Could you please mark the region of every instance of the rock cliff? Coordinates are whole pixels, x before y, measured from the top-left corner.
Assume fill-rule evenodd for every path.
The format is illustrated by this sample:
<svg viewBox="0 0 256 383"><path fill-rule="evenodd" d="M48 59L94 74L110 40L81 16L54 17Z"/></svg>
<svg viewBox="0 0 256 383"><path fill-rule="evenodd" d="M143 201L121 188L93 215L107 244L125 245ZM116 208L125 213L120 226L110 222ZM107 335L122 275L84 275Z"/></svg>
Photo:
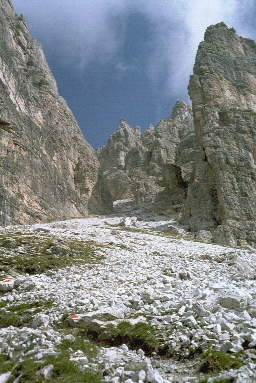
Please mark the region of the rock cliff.
<svg viewBox="0 0 256 383"><path fill-rule="evenodd" d="M179 206L184 201L187 184L192 170L193 158L193 144L194 138L191 108L182 102L177 102L170 117L159 122L156 127L151 125L143 132L138 128L131 127L122 119L119 128L110 138L106 146L99 150L100 167L98 181L94 192L96 200L101 202L100 209L111 210L114 201L122 199L132 199L136 204L151 203L163 203L167 209L169 205Z"/></svg>
<svg viewBox="0 0 256 383"><path fill-rule="evenodd" d="M85 140L71 112L65 102L59 95L55 81L49 69L40 45L30 37L26 24L22 16L16 15L10 0L0 0L0 225L19 224L85 215L87 211L87 204L90 194L95 182L98 163L96 156L93 150Z"/></svg>
<svg viewBox="0 0 256 383"><path fill-rule="evenodd" d="M256 138L255 132L256 126L256 43L251 40L238 36L233 28L229 29L223 22L207 28L204 41L200 44L192 77L189 86L189 93L192 100L196 139L196 155L195 166L192 183L189 187L187 200L184 212L184 222L189 223L191 229L195 231L203 229L212 231L215 241L227 244L236 245L256 242L256 225L255 221L256 211Z"/></svg>

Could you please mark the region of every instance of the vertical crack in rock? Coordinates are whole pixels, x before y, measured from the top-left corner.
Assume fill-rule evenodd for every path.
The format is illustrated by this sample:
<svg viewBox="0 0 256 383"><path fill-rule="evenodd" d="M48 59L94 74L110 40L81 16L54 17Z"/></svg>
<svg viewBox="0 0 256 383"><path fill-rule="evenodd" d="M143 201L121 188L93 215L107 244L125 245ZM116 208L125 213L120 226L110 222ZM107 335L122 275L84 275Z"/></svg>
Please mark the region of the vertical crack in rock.
<svg viewBox="0 0 256 383"><path fill-rule="evenodd" d="M255 222L256 208L256 171L254 159L256 137L255 133L256 119L256 43L251 40L238 36L233 28L229 29L223 22L207 28L204 40L199 46L194 69L194 73L191 77L189 87L189 93L192 100L196 139L196 154L193 181L190 185L183 215L183 222L188 223L193 231L205 229L213 231L214 239L218 242L233 245L237 245L245 243L256 243L256 226Z"/></svg>

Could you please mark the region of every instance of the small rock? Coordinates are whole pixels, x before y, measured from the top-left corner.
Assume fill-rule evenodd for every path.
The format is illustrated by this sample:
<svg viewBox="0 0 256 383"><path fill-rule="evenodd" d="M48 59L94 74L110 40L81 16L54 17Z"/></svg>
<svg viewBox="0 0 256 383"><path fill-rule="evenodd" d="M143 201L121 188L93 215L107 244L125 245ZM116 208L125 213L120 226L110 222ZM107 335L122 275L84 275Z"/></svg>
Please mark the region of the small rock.
<svg viewBox="0 0 256 383"><path fill-rule="evenodd" d="M15 285L15 280L12 278L9 278L5 279L1 281L0 282L0 291L5 292L13 290Z"/></svg>
<svg viewBox="0 0 256 383"><path fill-rule="evenodd" d="M120 223L120 226L128 227L131 226L136 226L137 221L137 217L126 217L122 219Z"/></svg>
<svg viewBox="0 0 256 383"><path fill-rule="evenodd" d="M40 375L45 379L49 379L51 377L54 366L51 363L50 365L43 367L40 371Z"/></svg>
<svg viewBox="0 0 256 383"><path fill-rule="evenodd" d="M73 353L71 358L69 359L76 364L77 368L81 371L86 371L84 370L88 369L88 365L89 361L87 357L86 357L82 351L78 351L74 353Z"/></svg>
<svg viewBox="0 0 256 383"><path fill-rule="evenodd" d="M137 352L138 355L143 358L145 355L144 351L141 349L140 348Z"/></svg>
<svg viewBox="0 0 256 383"><path fill-rule="evenodd" d="M148 372L147 377L148 381L151 383L163 383L164 381L160 374L157 370L153 370L152 368L152 370Z"/></svg>
<svg viewBox="0 0 256 383"><path fill-rule="evenodd" d="M197 239L209 242L211 242L213 237L211 232L209 231L203 230L201 230L197 232L196 237Z"/></svg>
<svg viewBox="0 0 256 383"><path fill-rule="evenodd" d="M7 383L9 379L10 375L11 377L11 372L7 372L9 373L0 374L0 383Z"/></svg>
<svg viewBox="0 0 256 383"><path fill-rule="evenodd" d="M195 316L190 315L192 316L187 317L184 321L185 324L190 327L195 327L197 324L197 322L195 318L193 317Z"/></svg>
<svg viewBox="0 0 256 383"><path fill-rule="evenodd" d="M48 327L49 323L49 317L48 315L39 313L34 318L32 322L32 326L33 328Z"/></svg>
<svg viewBox="0 0 256 383"><path fill-rule="evenodd" d="M14 285L18 287L19 287L20 290L29 291L33 290L35 286L35 283L30 279L24 279L20 280L15 280L15 284Z"/></svg>
<svg viewBox="0 0 256 383"><path fill-rule="evenodd" d="M146 372L144 370L140 370L138 376L139 380L144 381L146 377Z"/></svg>
<svg viewBox="0 0 256 383"><path fill-rule="evenodd" d="M223 345L222 343L221 350L222 352L226 352L230 351L232 347L232 343L229 341L225 342Z"/></svg>
<svg viewBox="0 0 256 383"><path fill-rule="evenodd" d="M235 327L235 325L229 322L224 319L223 318L220 322L221 330L224 331L233 331L233 330Z"/></svg>
<svg viewBox="0 0 256 383"><path fill-rule="evenodd" d="M181 280L190 280L191 278L191 276L189 272L179 272L179 273L178 275Z"/></svg>
<svg viewBox="0 0 256 383"><path fill-rule="evenodd" d="M63 339L71 342L74 342L76 338L71 334L68 334L64 336Z"/></svg>
<svg viewBox="0 0 256 383"><path fill-rule="evenodd" d="M121 345L120 349L127 353L129 350L128 346L126 344L122 344L124 345Z"/></svg>

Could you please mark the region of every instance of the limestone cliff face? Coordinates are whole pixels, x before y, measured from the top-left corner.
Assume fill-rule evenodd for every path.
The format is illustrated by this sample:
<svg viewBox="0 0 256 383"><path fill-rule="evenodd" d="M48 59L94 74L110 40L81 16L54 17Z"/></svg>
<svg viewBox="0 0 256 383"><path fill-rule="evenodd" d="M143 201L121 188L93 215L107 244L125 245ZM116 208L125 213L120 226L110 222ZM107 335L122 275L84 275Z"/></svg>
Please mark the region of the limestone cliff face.
<svg viewBox="0 0 256 383"><path fill-rule="evenodd" d="M207 29L204 42L200 44L194 68L194 73L190 80L189 91L193 106L193 111L196 135L196 157L193 181L189 188L184 214L184 221L190 224L192 230L206 229L212 231L216 241L235 245L246 242L255 244L256 240L256 124L256 42L238 36L233 29L229 29L223 22Z"/></svg>
<svg viewBox="0 0 256 383"><path fill-rule="evenodd" d="M19 224L84 215L87 211L87 204L90 194L95 182L98 162L94 151L84 139L80 130L71 112L65 102L59 95L55 81L49 69L40 45L30 37L23 17L16 15L9 0L0 0L0 225Z"/></svg>
<svg viewBox="0 0 256 383"><path fill-rule="evenodd" d="M185 199L186 185L192 171L193 157L193 141L194 137L191 108L182 102L177 102L170 117L159 122L156 127L150 126L142 133L139 128L130 127L125 121L121 120L119 128L110 138L106 146L99 151L100 168L98 181L95 191L96 200L101 202L101 209L111 210L114 201L122 199L132 199L136 204L151 203L161 200L164 204L167 196L169 200L166 206L166 210L169 204L180 204Z"/></svg>

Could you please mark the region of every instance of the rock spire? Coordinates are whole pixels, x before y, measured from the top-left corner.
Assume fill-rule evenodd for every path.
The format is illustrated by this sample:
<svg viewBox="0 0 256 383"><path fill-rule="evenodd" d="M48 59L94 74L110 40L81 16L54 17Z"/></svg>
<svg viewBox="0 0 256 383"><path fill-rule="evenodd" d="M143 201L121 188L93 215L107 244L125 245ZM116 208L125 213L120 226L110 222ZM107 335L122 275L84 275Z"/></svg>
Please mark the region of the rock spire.
<svg viewBox="0 0 256 383"><path fill-rule="evenodd" d="M256 45L255 41L238 36L233 28L228 28L223 22L209 27L206 31L204 40L199 47L194 68L194 72L190 80L189 93L192 100L196 139L196 157L193 178L188 190L188 196L184 211L184 222L189 223L191 229L195 231L203 229L212 231L217 242L233 245L238 245L246 243L256 243L256 134Z"/></svg>

